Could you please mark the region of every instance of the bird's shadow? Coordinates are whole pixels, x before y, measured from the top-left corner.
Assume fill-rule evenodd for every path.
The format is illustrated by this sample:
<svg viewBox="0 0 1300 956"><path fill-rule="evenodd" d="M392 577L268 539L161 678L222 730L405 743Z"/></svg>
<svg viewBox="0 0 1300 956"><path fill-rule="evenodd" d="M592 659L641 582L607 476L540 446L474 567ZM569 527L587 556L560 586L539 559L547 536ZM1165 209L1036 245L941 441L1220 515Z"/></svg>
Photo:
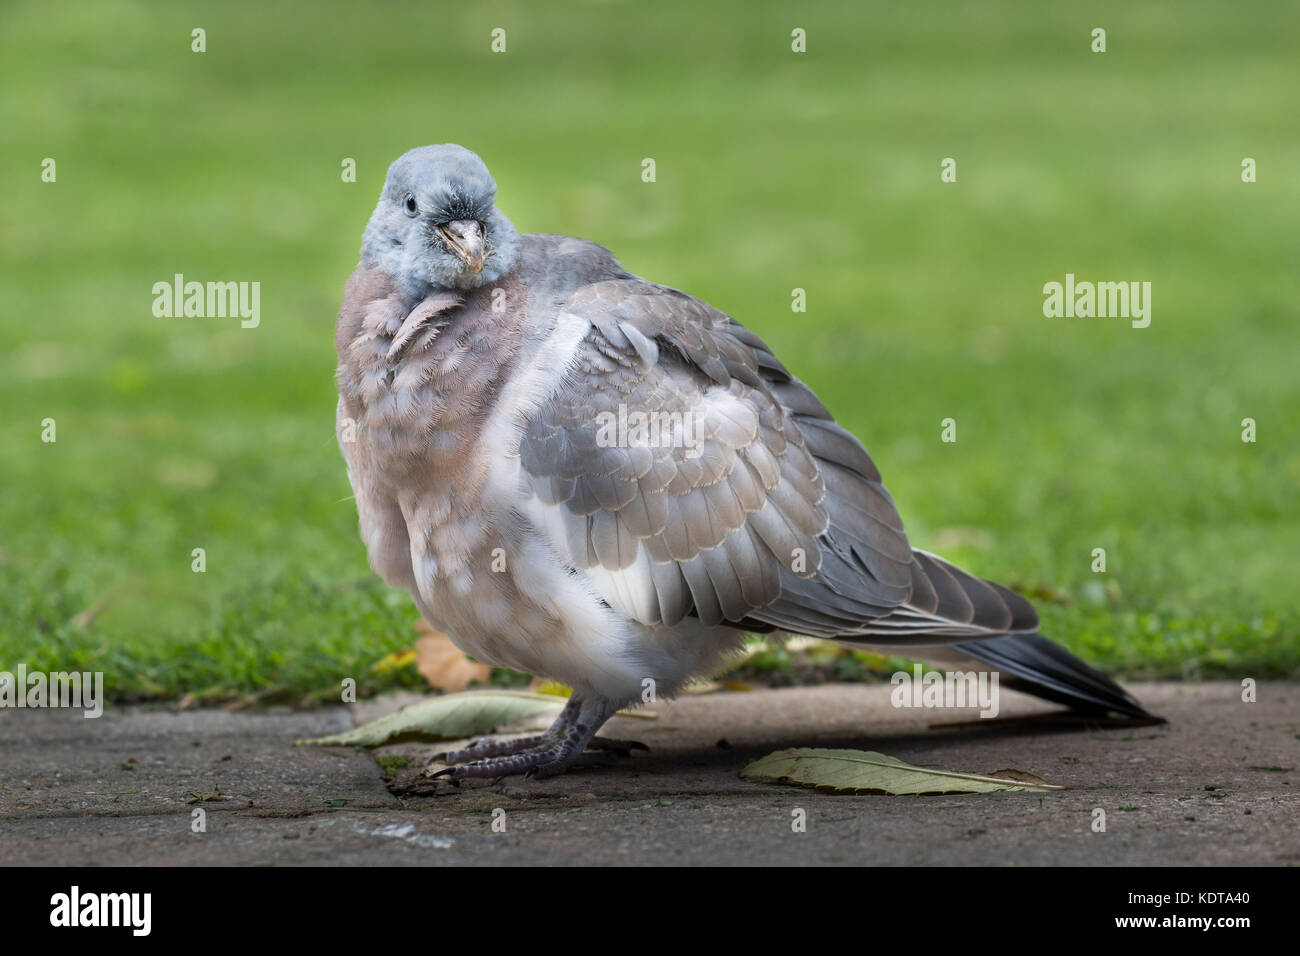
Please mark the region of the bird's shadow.
<svg viewBox="0 0 1300 956"><path fill-rule="evenodd" d="M1096 717L1063 711L1013 717L935 722L925 728L884 734L864 733L820 735L773 736L759 743L752 740L734 744L724 739L711 746L685 748L657 754L653 745L649 754L639 755L634 762L619 762L618 769L633 765L649 767L651 762L700 761L711 763L732 762L738 758L750 758L789 748L808 748L868 750L893 754L913 752L922 746L926 749L960 747L974 740L983 740L1068 735L1084 732L1114 731L1166 725L1164 718Z"/></svg>
<svg viewBox="0 0 1300 956"><path fill-rule="evenodd" d="M711 745L693 744L678 748L650 743L648 751L640 751L607 767L572 770L566 775L540 780L515 777L468 781L457 784L434 779L413 771L399 775L388 786L398 798L444 797L488 787L527 788L529 794L539 797L566 795L573 785L564 782L579 776L586 781L612 784L642 776L685 779L702 774L716 781L709 792L747 790L755 785L739 780L738 771L747 764L777 750L808 747L875 751L906 759L920 750L960 748L972 741L1067 735L1085 732L1128 730L1165 724L1163 718L1098 718L1063 711L1023 716L933 723L923 729L883 734L868 733L774 735L761 741L750 739L735 743L720 739ZM720 776L735 783L722 784Z"/></svg>

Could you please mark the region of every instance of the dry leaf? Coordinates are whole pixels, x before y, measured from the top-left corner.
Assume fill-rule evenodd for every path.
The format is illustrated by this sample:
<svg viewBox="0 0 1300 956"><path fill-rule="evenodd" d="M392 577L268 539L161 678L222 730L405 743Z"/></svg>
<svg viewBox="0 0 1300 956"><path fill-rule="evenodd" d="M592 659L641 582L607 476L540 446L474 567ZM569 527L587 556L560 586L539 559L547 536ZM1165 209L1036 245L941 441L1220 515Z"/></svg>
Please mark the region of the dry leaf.
<svg viewBox="0 0 1300 956"><path fill-rule="evenodd" d="M416 626L421 635L416 642L416 667L433 688L450 692L462 691L472 682L487 684L491 671L489 666L471 660L453 644L446 635L434 630L422 619Z"/></svg>
<svg viewBox="0 0 1300 956"><path fill-rule="evenodd" d="M516 691L489 690L467 692L432 698L409 705L394 713L346 732L316 739L296 741L300 745L347 746L370 747L409 742L434 742L463 739L493 732L498 728L537 714L557 712L565 702L559 698Z"/></svg>
<svg viewBox="0 0 1300 956"><path fill-rule="evenodd" d="M1033 788L1054 789L1064 789L1060 787L1054 787L1036 775L1028 772L1014 769L1002 769L988 774L989 777L1014 781L1030 784Z"/></svg>
<svg viewBox="0 0 1300 956"><path fill-rule="evenodd" d="M917 767L893 757L874 752L842 749L793 748L773 753L750 764L741 771L741 778L771 782L784 782L840 792L881 793L900 795L1037 790L1061 790L1065 787L1047 784L1038 778L1020 771L1000 771L995 775L982 775Z"/></svg>

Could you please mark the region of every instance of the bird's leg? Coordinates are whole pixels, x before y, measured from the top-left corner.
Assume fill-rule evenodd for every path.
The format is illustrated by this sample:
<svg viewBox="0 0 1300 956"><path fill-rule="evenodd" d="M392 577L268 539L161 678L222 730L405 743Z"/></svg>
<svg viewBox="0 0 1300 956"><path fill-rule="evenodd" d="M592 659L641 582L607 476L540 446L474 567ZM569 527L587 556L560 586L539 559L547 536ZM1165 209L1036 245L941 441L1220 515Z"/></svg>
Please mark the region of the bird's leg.
<svg viewBox="0 0 1300 956"><path fill-rule="evenodd" d="M472 741L460 750L434 754L426 763L440 762L450 765L480 759L511 755L534 749L547 747L555 744L578 718L581 703L578 699L570 697L552 725L542 735L511 739L499 739L483 738Z"/></svg>
<svg viewBox="0 0 1300 956"><path fill-rule="evenodd" d="M616 704L603 698L589 698L582 700L573 696L550 729L539 737L510 742L487 742L445 755L445 762L456 763L468 757L477 759L439 771L431 776L448 776L455 780L470 778L489 778L523 773L543 777L559 774L571 766L613 762L614 756L607 751L583 752L595 733L617 710ZM524 745L504 753L497 749L511 744Z"/></svg>

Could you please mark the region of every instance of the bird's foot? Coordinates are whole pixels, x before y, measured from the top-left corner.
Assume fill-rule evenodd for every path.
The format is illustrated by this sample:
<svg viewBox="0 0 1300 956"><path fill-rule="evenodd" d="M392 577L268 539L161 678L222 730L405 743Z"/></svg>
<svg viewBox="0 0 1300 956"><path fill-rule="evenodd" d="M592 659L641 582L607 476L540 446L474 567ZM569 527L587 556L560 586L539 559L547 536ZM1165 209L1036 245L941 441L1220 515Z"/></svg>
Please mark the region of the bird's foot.
<svg viewBox="0 0 1300 956"><path fill-rule="evenodd" d="M548 743L555 743L554 737L549 739L543 734L529 737L509 739L493 739L487 738L474 740L461 749L434 754L426 761L426 765L438 762L450 765L464 763L469 761L513 755L536 749Z"/></svg>
<svg viewBox="0 0 1300 956"><path fill-rule="evenodd" d="M634 749L649 750L645 745L638 742L593 737L594 733L617 708L605 700L582 701L572 697L553 725L541 736L500 740L486 739L474 741L462 749L435 755L428 763L441 762L449 766L428 776L450 778L453 782L469 778L491 778L519 774L541 777L553 776L572 768L607 765Z"/></svg>
<svg viewBox="0 0 1300 956"><path fill-rule="evenodd" d="M485 738L472 741L462 749L434 754L426 762L426 766L436 763L442 763L449 766L500 757L519 755L553 748L561 742L559 737L548 733L544 735L509 739L495 739ZM607 752L622 757L630 757L632 750L649 751L649 747L638 741L593 736L587 744L589 751Z"/></svg>
<svg viewBox="0 0 1300 956"><path fill-rule="evenodd" d="M474 760L447 767L431 774L432 778L447 777L453 781L472 778L493 778L522 774L529 776L546 777L557 775L569 769L613 764L618 757L613 751L572 751L561 742L516 753Z"/></svg>

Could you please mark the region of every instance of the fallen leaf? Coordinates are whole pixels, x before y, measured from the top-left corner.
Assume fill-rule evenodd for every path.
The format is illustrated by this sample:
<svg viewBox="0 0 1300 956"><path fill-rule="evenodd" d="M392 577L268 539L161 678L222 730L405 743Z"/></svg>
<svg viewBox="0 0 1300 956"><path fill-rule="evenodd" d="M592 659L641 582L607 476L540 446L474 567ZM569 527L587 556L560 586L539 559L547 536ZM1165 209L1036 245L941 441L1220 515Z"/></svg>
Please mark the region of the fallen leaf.
<svg viewBox="0 0 1300 956"><path fill-rule="evenodd" d="M1028 772L1014 769L1002 769L988 774L989 777L1026 783L1032 785L1030 789L1065 789L1064 787L1051 785L1036 775Z"/></svg>
<svg viewBox="0 0 1300 956"><path fill-rule="evenodd" d="M520 691L486 690L451 694L417 702L387 716L348 731L320 738L296 741L297 745L374 747L405 742L436 742L462 739L492 732L504 725L547 711L555 711L563 706L565 700L553 696L533 694Z"/></svg>
<svg viewBox="0 0 1300 956"><path fill-rule="evenodd" d="M1074 604L1074 600L1071 594L1062 588L1046 585L1040 585L1032 588L1031 595L1045 601L1060 604L1064 606L1070 606Z"/></svg>
<svg viewBox="0 0 1300 956"><path fill-rule="evenodd" d="M416 666L432 688L452 692L462 691L472 682L487 684L492 669L488 665L472 661L452 643L446 635L434 630L421 619L416 630L424 633L416 641Z"/></svg>
<svg viewBox="0 0 1300 956"><path fill-rule="evenodd" d="M415 649L411 648L406 648L389 654L382 658L373 665L371 670L378 674L388 674L405 668L412 665L416 662L417 656Z"/></svg>
<svg viewBox="0 0 1300 956"><path fill-rule="evenodd" d="M718 682L709 680L694 679L685 684L680 692L685 695L699 695L713 693L722 689L722 685Z"/></svg>
<svg viewBox="0 0 1300 956"><path fill-rule="evenodd" d="M543 678L533 678L529 686L529 690L535 693L567 698L572 695L572 688L557 682Z"/></svg>
<svg viewBox="0 0 1300 956"><path fill-rule="evenodd" d="M1047 784L1028 774L1011 778L1004 776L1018 771L999 771L997 777L917 767L887 755L866 751L812 748L791 748L770 754L744 768L739 775L744 779L772 782L785 782L838 792L881 793L899 795L1040 790L1062 790L1066 788Z"/></svg>

